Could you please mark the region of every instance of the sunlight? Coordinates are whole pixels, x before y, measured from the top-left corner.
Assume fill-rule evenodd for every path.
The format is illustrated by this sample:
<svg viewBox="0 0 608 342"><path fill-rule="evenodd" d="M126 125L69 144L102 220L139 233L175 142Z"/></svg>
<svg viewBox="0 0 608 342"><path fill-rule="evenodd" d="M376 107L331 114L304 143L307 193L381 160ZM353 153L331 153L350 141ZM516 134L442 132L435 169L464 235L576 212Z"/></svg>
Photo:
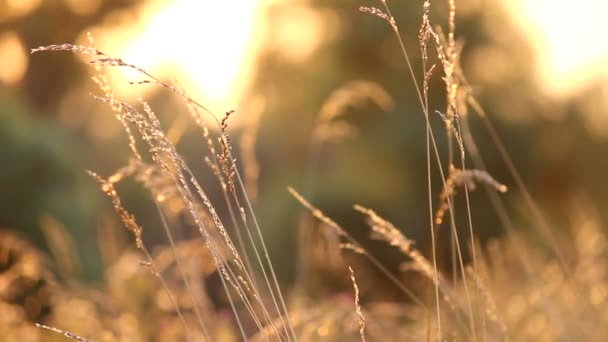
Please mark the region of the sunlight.
<svg viewBox="0 0 608 342"><path fill-rule="evenodd" d="M142 25L135 25L134 32L125 34L124 27L114 31L105 41L121 45L114 53L130 63L137 65L161 77L176 77L192 96L200 100L217 113L223 113L238 105L238 100L246 88L251 72L254 47L253 38L259 0L234 0L214 1L177 0L146 6L139 20ZM122 68L122 75L131 81L139 81L142 77Z"/></svg>
<svg viewBox="0 0 608 342"><path fill-rule="evenodd" d="M558 1L553 0L522 0L510 2L512 15L526 31L531 33L530 38L535 47L538 58L537 68L539 80L547 92L554 96L567 96L581 90L600 77L608 81L608 41L606 37L608 33L608 21L605 17L608 12L608 2L603 0Z"/></svg>

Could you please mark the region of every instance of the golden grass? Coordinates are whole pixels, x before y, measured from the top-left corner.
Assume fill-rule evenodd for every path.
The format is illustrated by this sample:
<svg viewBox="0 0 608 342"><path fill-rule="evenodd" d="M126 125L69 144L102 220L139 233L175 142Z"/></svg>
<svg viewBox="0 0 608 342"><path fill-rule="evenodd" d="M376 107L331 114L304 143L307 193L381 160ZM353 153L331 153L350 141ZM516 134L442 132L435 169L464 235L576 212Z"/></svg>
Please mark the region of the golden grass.
<svg viewBox="0 0 608 342"><path fill-rule="evenodd" d="M362 263L346 269L346 260L332 260L334 268L342 268L354 290L354 299L337 296L317 301L307 297L286 301L284 289L280 287L250 201L256 198L259 169L255 156L255 144L260 115L252 119L241 143L246 171L243 180L232 152L232 143L227 131L232 111L227 111L221 120L190 96L177 84L166 83L142 69L90 46L63 44L36 48L31 52L64 51L87 55L97 72L93 79L103 94L95 98L108 105L125 129L133 156L127 165L106 177L90 173L108 197L125 228L132 233L138 252L123 251L106 265L107 281L100 289L87 288L76 281L56 281L47 258L15 235L0 231L0 335L7 341L69 338L80 341L204 341L235 341L402 340L515 341L602 340L608 337L608 273L605 268L608 245L592 205L579 199L572 209L573 240L568 245L549 238L550 250L535 248L530 239L514 230L498 194L508 189L493 178L485 168L467 124L470 108L482 118L516 182L537 222L541 237L552 236L542 214L526 189L487 116L469 92L470 88L458 64L460 49L455 37L456 1L448 1L447 36L430 22L431 1L424 1L418 35L423 68L421 77L414 71L398 25L386 0L380 0L381 8L361 6L360 11L384 20L394 33L416 88L421 114L425 117L428 185L428 225L432 247L429 255L423 254L405 232L373 211L357 204L353 209L363 215L370 228L370 238L383 241L400 251L404 259L400 275L390 271L341 225L313 204L314 194L308 187L303 195L291 187L289 192L317 222L328 251L363 258L407 296L407 303L365 303L364 296L371 281ZM112 67L125 67L138 71L145 80L134 84L150 83L170 91L183 101L208 150L205 160L217 183L203 185L196 179L146 100L139 98L135 105L117 99L103 71ZM321 144L354 134L358 129L341 118L346 108L368 99L387 111L395 104L383 87L369 81L354 81L333 92L320 110L311 139L311 164L315 168ZM121 201L115 185L131 177L151 194L168 246L152 251L145 246L141 226ZM469 191L482 184L506 230L505 238L480 246L472 223ZM448 146L448 155L440 155L430 120L428 85L434 74L440 72L445 85L446 107L442 115ZM455 263L452 271L438 268L438 227L447 219ZM467 219L469 238L457 235L454 204L457 189L464 189ZM58 223L47 217L44 221L51 246L56 249L72 245ZM317 248L310 237L316 224L305 219L300 253L306 256ZM176 222L179 215L188 216L196 236L178 240ZM407 280L411 271L421 274L427 282L423 291L411 289ZM70 260L71 247L54 254L58 263L68 270L77 268ZM442 178L442 191L433 191L430 183L433 164ZM299 271L306 274L311 258L301 257ZM212 191L220 193L223 199L215 204L207 194ZM207 286L213 276L219 280L219 290ZM468 248L473 260L464 260L463 250ZM475 168L467 168L469 154ZM313 179L306 184L314 189ZM429 64L432 57L439 63Z"/></svg>

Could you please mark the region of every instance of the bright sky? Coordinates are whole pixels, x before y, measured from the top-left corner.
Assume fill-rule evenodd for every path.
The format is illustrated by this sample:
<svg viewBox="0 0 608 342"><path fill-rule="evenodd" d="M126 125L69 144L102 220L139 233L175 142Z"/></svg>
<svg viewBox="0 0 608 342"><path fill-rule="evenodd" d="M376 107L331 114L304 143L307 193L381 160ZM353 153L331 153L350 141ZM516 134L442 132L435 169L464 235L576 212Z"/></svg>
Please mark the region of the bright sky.
<svg viewBox="0 0 608 342"><path fill-rule="evenodd" d="M527 29L531 34L530 38L535 42L539 63L537 67L539 80L548 93L554 96L565 96L582 89L594 78L602 77L608 82L608 0L519 0L509 2L514 17L520 24L533 30Z"/></svg>
<svg viewBox="0 0 608 342"><path fill-rule="evenodd" d="M223 113L235 107L250 78L254 45L254 31L258 14L258 0L232 0L212 1L190 0L160 1L143 13L140 19L142 25L128 40L122 42L122 46L114 54L161 77L166 76L173 76L188 89L189 93L217 113ZM131 80L141 80L142 76L125 70L125 76Z"/></svg>

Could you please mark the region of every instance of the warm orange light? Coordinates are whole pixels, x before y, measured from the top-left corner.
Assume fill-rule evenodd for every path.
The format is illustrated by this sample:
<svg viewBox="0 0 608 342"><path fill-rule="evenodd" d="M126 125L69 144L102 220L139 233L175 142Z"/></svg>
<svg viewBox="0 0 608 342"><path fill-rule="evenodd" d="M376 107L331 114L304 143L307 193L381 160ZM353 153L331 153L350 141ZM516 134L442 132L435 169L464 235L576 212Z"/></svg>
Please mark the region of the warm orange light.
<svg viewBox="0 0 608 342"><path fill-rule="evenodd" d="M602 0L557 1L552 0L521 0L509 2L513 16L530 34L530 38L535 45L539 63L537 63L538 76L545 89L551 94L557 96L567 96L581 90L599 77L608 79L608 21L605 17L608 13L608 1Z"/></svg>
<svg viewBox="0 0 608 342"><path fill-rule="evenodd" d="M21 80L25 73L28 65L28 54L20 38L16 33L11 31L9 32L0 34L0 66L0 84L3 83L11 85L16 83Z"/></svg>
<svg viewBox="0 0 608 342"><path fill-rule="evenodd" d="M335 35L338 29L337 24L339 20L333 12L316 10L303 6L291 6L287 9L284 9L276 15L274 27L265 33L267 41L267 48L277 53L282 57L289 61L296 63L305 61L319 46L329 36Z"/></svg>
<svg viewBox="0 0 608 342"><path fill-rule="evenodd" d="M230 109L237 109L250 85L255 65L255 57L263 50L278 54L288 62L299 63L310 57L323 41L336 36L339 30L338 19L333 12L323 11L316 12L305 6L293 6L285 7L280 4L281 0L229 0L215 1L183 0L159 1L148 2L138 8L111 13L104 21L103 25L86 29L92 32L97 47L106 52L138 66L165 80L174 76L191 96L220 116ZM122 68L119 73L119 79L113 79L114 90L123 95L134 94L127 81L140 81L146 78L136 72ZM84 32L78 43L87 44ZM141 93L152 87L146 86L137 88ZM272 6L274 11L267 11Z"/></svg>
<svg viewBox="0 0 608 342"><path fill-rule="evenodd" d="M30 13L39 7L42 1L43 0L5 0L0 3L2 9L0 12L0 21L2 21L24 16Z"/></svg>
<svg viewBox="0 0 608 342"><path fill-rule="evenodd" d="M139 18L125 21L124 17L138 17L131 14L117 14L122 25L104 33L102 28L101 37L93 30L93 34L100 48L109 50L112 54L145 69L162 78L175 77L187 90L189 94L220 115L230 109L235 108L250 79L253 55L256 46L251 46L257 19L260 0L229 0L217 1L175 0L170 2L154 3L144 8ZM145 77L122 68L122 81L114 82L118 90L126 83L124 78L130 81L140 81ZM140 89L145 92L145 86Z"/></svg>

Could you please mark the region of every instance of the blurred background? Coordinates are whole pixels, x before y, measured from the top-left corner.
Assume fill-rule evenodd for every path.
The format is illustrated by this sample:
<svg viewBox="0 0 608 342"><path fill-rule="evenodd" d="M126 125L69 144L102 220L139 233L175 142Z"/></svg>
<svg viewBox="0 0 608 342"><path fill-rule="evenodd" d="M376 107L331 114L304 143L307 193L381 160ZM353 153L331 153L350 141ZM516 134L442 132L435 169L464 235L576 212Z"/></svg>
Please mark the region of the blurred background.
<svg viewBox="0 0 608 342"><path fill-rule="evenodd" d="M103 276L98 240L100 227L111 225L129 241L107 200L85 169L108 175L129 161L128 139L111 111L89 95L100 93L90 79L93 71L83 58L67 53L29 54L30 48L57 43L86 44L89 31L98 49L145 69L163 79L177 78L194 98L221 115L231 109L237 110L229 129L236 142L255 125L255 153L260 169L254 203L280 277L286 284L294 281L300 207L285 190L292 185L356 236L364 236L364 222L352 209L354 202L370 207L400 227L424 249L428 241L425 130L415 91L393 33L385 21L359 11L359 6L380 6L372 1L226 0L222 1L48 0L0 0L0 190L0 228L16 231L46 250L45 229L50 225L61 225L73 238L82 264L81 277L97 281ZM608 110L608 23L603 16L608 10L608 4L601 0L567 1L498 1L462 0L457 2L457 39L462 45L461 65L477 97L496 126L510 154L542 209L547 212L554 234L568 234L572 202L584 195L602 214L608 211ZM167 91L150 85L130 86L127 81L140 81L141 76L126 70L115 70L111 75L118 96L133 100L138 93L148 99L170 134L180 137L178 147L195 168L205 169L202 155L205 145L190 124L186 108ZM320 109L333 91L357 79L377 83L395 103L385 110L371 101L347 109L342 116L357 133L322 145L311 161L311 139ZM504 196L514 223L524 231L534 224L511 177L478 117L471 115L471 128L492 175L513 190ZM421 21L422 1L395 1L391 5L415 70L422 70L417 36ZM483 240L503 233L483 191L472 193L473 219L477 233ZM120 193L143 224L152 226L147 237L154 243L160 234L145 191L128 184ZM445 110L444 83L435 75L430 84L430 109ZM447 4L435 2L431 22L444 25L447 21ZM434 127L441 133L441 117L432 117ZM379 255L390 264L392 254ZM435 185L437 201L440 189Z"/></svg>

